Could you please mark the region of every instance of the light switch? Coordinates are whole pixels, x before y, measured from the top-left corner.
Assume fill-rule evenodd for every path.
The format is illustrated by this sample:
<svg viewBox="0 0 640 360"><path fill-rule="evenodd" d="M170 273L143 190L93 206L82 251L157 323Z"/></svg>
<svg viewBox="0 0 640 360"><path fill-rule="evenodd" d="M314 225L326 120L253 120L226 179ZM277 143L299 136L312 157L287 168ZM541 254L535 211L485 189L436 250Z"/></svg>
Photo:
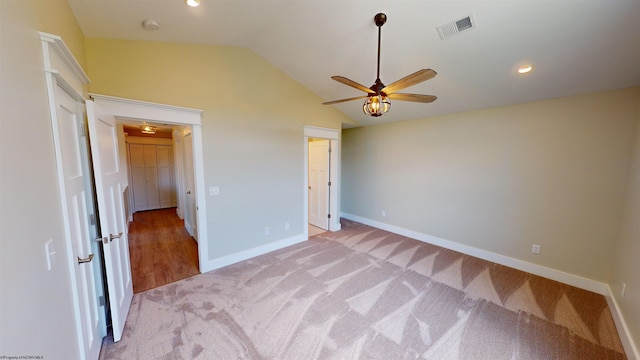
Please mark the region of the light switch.
<svg viewBox="0 0 640 360"><path fill-rule="evenodd" d="M220 191L218 186L213 186L215 187L210 187L210 196L215 196L220 195Z"/></svg>
<svg viewBox="0 0 640 360"><path fill-rule="evenodd" d="M49 272L52 268L55 262L54 260L55 260L54 256L56 253L53 243L53 239L49 239L45 244L45 251L47 263L47 269Z"/></svg>

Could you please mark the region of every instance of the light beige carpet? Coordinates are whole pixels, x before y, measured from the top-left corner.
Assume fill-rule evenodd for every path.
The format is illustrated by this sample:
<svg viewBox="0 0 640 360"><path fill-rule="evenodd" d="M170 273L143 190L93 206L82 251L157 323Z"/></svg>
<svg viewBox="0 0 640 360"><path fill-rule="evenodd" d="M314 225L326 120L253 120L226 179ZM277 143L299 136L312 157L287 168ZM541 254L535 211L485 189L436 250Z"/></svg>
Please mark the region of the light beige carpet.
<svg viewBox="0 0 640 360"><path fill-rule="evenodd" d="M335 233L327 232L303 243L214 271L199 275L135 295L122 340L116 344L108 337L102 346L101 359L454 359L528 360L571 359L589 360L626 359L607 304L603 296L353 222L343 220L343 230Z"/></svg>

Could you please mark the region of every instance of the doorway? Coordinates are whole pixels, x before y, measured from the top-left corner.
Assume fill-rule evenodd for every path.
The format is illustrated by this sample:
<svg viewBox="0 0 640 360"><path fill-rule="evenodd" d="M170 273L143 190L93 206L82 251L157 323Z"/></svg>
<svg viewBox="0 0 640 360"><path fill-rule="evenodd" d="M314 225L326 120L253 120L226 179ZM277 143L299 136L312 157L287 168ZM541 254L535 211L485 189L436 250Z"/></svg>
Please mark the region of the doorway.
<svg viewBox="0 0 640 360"><path fill-rule="evenodd" d="M202 128L201 119L203 110L147 102L90 93L95 102L122 122L131 120L143 122L176 126L183 130L187 129L191 132L192 146L189 150L193 156L193 169L194 187L191 191L194 198L195 213L194 217L197 237L201 239L207 239L206 206L198 206L205 203L205 193L204 174ZM200 272L205 272L213 268L208 255L208 246L198 246L197 250L198 256L198 267ZM179 206L184 203L183 188L178 184L178 202ZM118 145L121 150L125 147L124 135L118 139ZM120 162L126 165L126 152L120 152Z"/></svg>
<svg viewBox="0 0 640 360"><path fill-rule="evenodd" d="M331 166L330 162L331 144L331 140L316 138L310 138L308 145L309 149L308 158L308 191L309 189L308 201L309 236L313 236L328 230L329 226L329 194L331 185L330 178Z"/></svg>
<svg viewBox="0 0 640 360"><path fill-rule="evenodd" d="M199 273L198 246L196 236L193 153L192 128L183 124L168 124L128 119L119 119L121 136L125 145L121 150L121 158L125 159L129 183L127 195L129 214L129 248L134 294L195 275Z"/></svg>
<svg viewBox="0 0 640 360"><path fill-rule="evenodd" d="M304 220L308 226L305 230L307 237L326 231L337 231L341 229L338 197L340 186L339 180L340 158L340 130L315 127L311 126L304 126L304 191L305 207Z"/></svg>

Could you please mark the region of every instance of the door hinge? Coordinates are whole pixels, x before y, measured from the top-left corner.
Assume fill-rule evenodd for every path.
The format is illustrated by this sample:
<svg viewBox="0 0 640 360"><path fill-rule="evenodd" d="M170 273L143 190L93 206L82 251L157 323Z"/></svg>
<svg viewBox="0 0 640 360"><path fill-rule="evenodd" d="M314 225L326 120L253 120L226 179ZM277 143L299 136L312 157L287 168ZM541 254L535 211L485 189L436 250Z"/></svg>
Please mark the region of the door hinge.
<svg viewBox="0 0 640 360"><path fill-rule="evenodd" d="M105 297L103 296L99 296L98 301L99 299L99 304L100 306L104 306L106 305L105 301Z"/></svg>
<svg viewBox="0 0 640 360"><path fill-rule="evenodd" d="M81 136L86 136L85 124L80 124L79 127L79 129Z"/></svg>
<svg viewBox="0 0 640 360"><path fill-rule="evenodd" d="M332 184L333 183L329 181L328 184L328 186L331 186Z"/></svg>
<svg viewBox="0 0 640 360"><path fill-rule="evenodd" d="M331 214L328 214L328 218L330 219L331 218Z"/></svg>
<svg viewBox="0 0 640 360"><path fill-rule="evenodd" d="M89 218L90 222L90 225L96 225L96 219L95 214L90 214Z"/></svg>

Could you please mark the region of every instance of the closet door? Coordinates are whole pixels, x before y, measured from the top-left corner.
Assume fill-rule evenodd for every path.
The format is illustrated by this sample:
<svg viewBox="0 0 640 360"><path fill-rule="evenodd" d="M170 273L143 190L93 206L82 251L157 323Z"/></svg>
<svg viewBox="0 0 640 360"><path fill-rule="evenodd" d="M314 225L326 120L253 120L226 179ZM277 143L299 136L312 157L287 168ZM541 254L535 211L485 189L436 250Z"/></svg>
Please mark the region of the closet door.
<svg viewBox="0 0 640 360"><path fill-rule="evenodd" d="M175 206L175 193L174 188L173 173L172 169L173 165L172 152L172 146L156 145L157 161L158 184L160 207L165 208Z"/></svg>
<svg viewBox="0 0 640 360"><path fill-rule="evenodd" d="M129 151L131 178L134 201L134 211L140 211L172 207L176 207L176 193L174 177L173 148L171 145L155 145L129 144Z"/></svg>
<svg viewBox="0 0 640 360"><path fill-rule="evenodd" d="M178 202L177 201L177 183L175 169L175 153L173 149L173 146L170 146L170 154L171 158L170 167L170 175L171 183L172 185L170 190L171 202L171 207L177 207Z"/></svg>
<svg viewBox="0 0 640 360"><path fill-rule="evenodd" d="M158 177L158 169L156 151L156 145L143 145L146 187L147 205L147 209L156 209L160 208L159 184Z"/></svg>
<svg viewBox="0 0 640 360"><path fill-rule="evenodd" d="M134 204L134 211L142 211L148 209L147 202L147 193L146 182L145 167L143 145L137 144L129 144L129 158Z"/></svg>

